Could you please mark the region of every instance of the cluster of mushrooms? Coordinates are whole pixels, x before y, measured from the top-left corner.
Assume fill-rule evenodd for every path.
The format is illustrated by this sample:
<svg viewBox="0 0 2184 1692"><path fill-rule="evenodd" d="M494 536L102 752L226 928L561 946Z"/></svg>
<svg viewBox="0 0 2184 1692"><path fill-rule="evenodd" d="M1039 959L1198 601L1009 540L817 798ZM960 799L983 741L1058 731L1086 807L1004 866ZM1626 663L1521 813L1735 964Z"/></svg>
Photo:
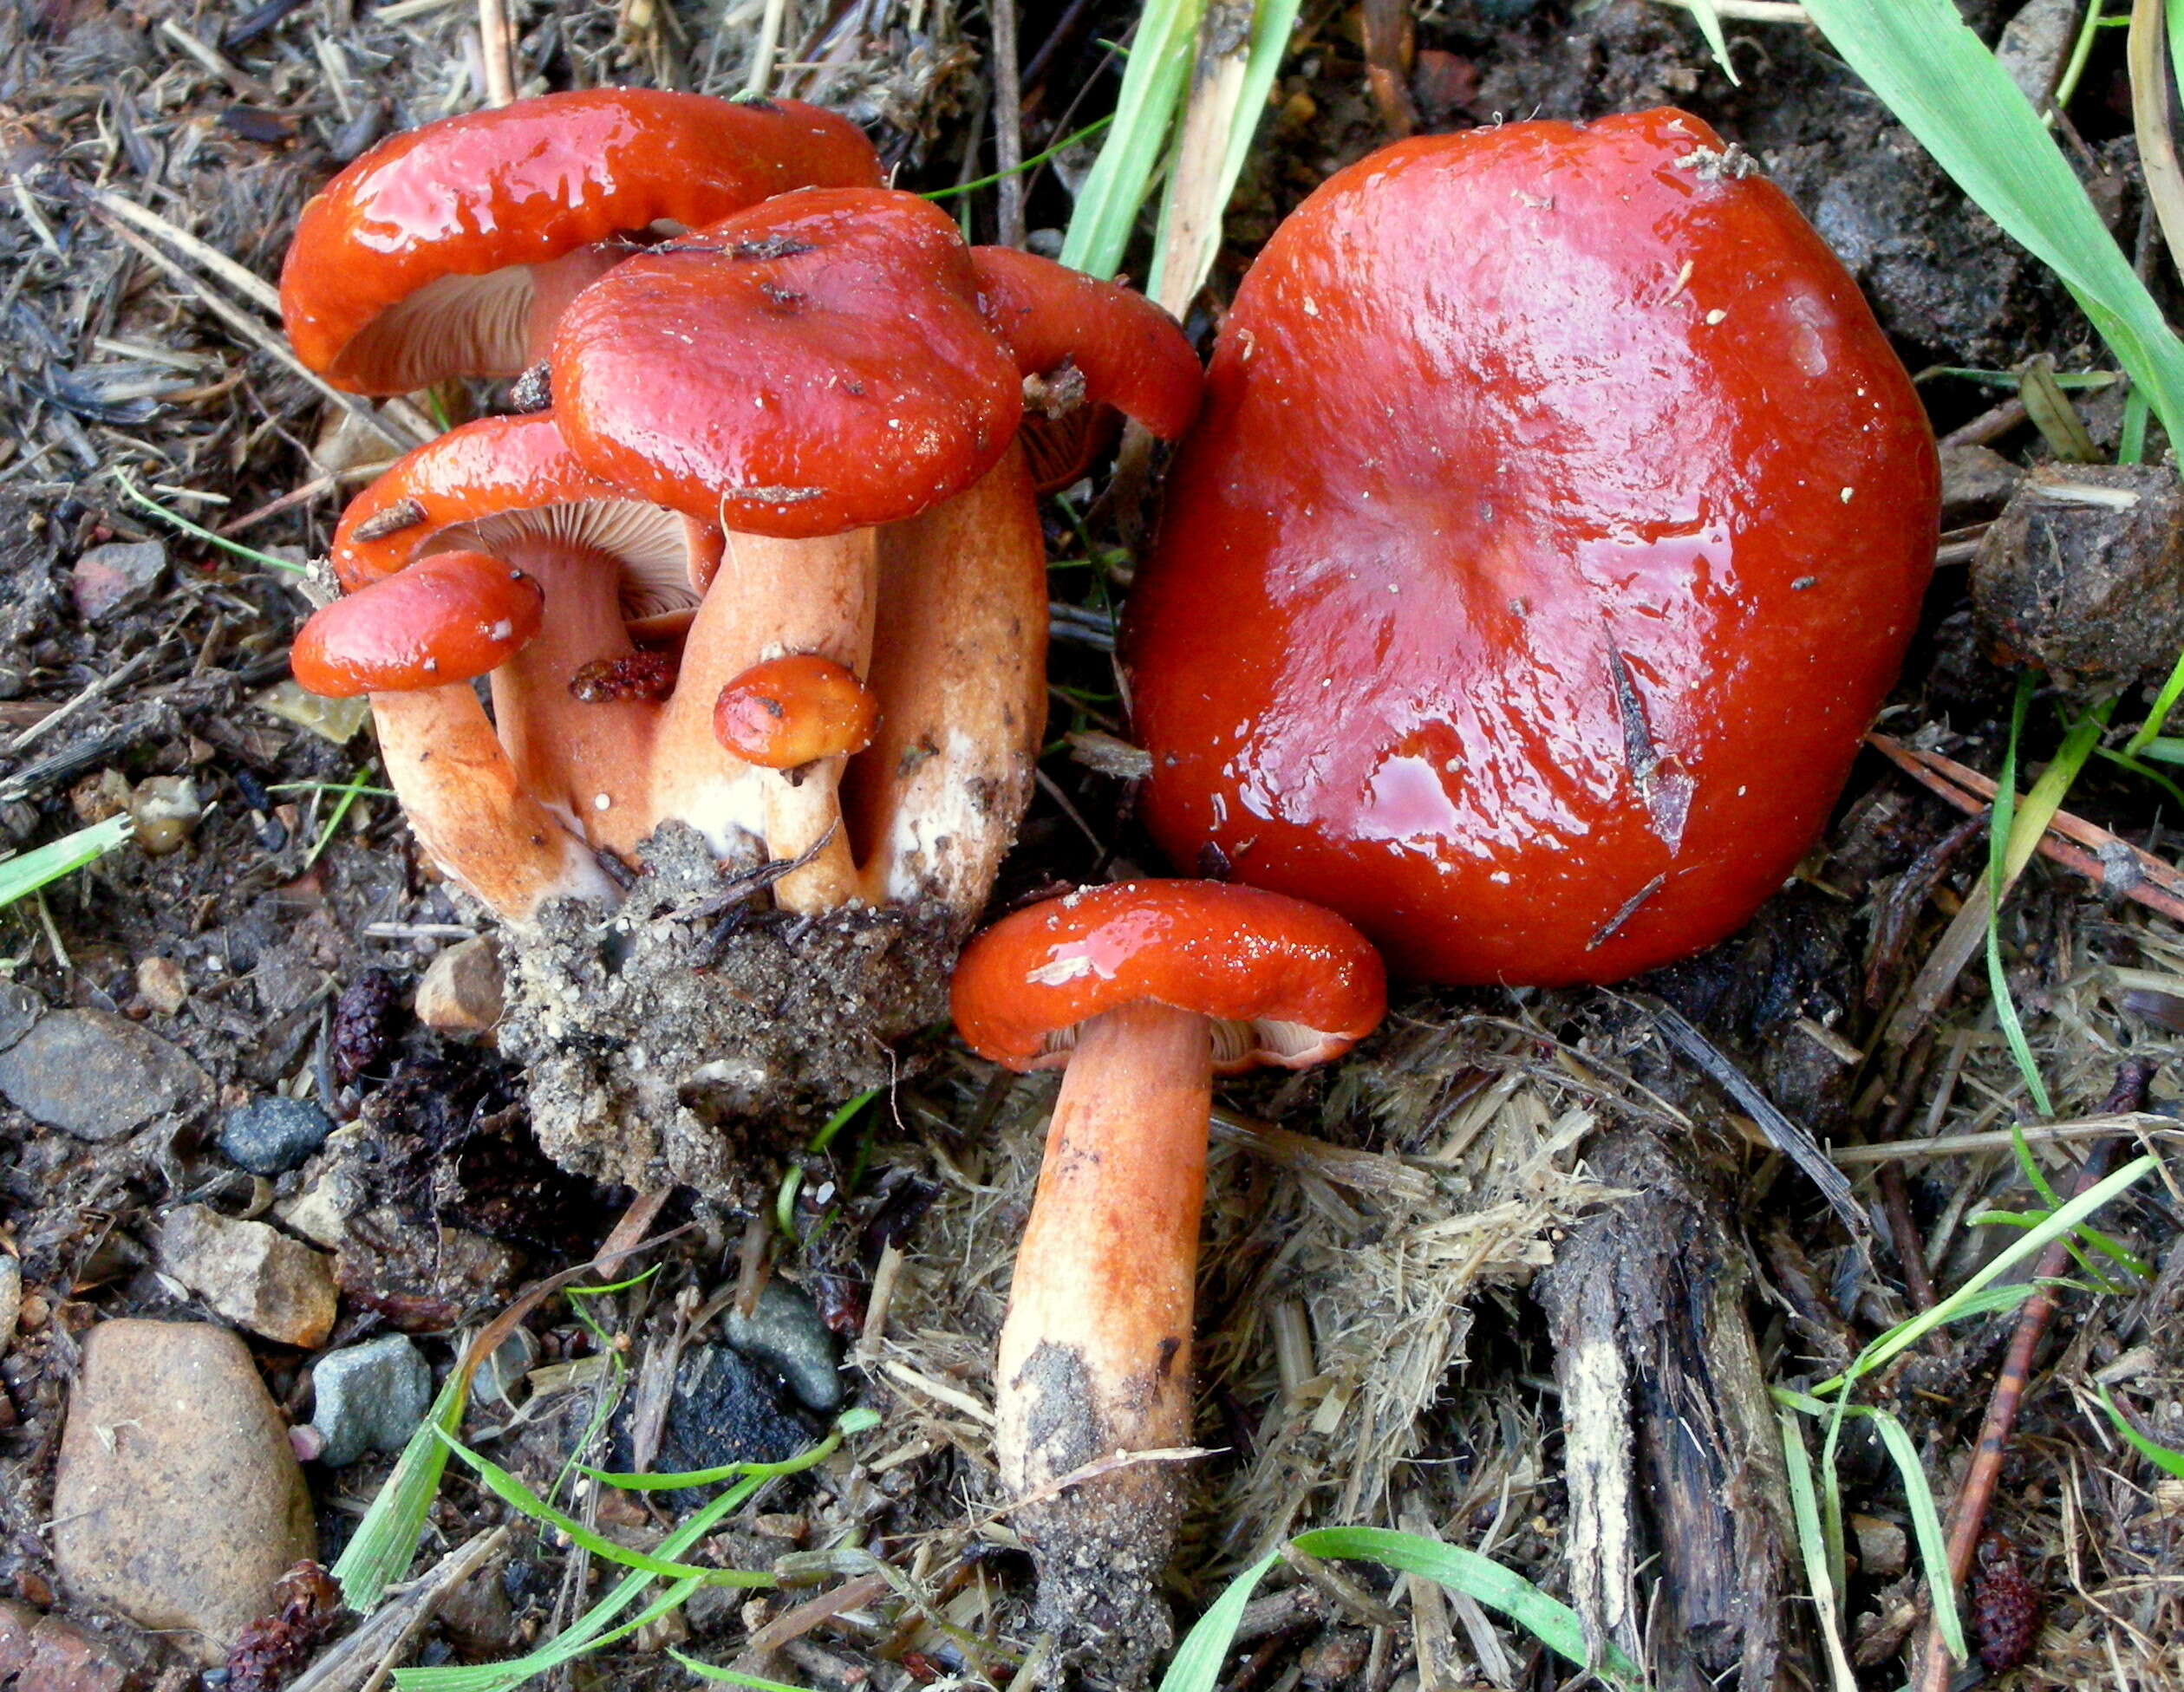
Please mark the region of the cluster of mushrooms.
<svg viewBox="0 0 2184 1692"><path fill-rule="evenodd" d="M1170 1637L1157 1586L1179 1511L1175 1449L1190 1445L1193 1292L1212 1077L1259 1063L1299 1069L1340 1056L1382 1017L1385 979L1518 985L1607 981L1688 953L1742 925L1816 838L1907 643L1934 553L1939 476L1920 405L1854 284L1787 200L1696 119L1666 109L1578 126L1538 121L1398 144L1336 175L1276 231L1227 312L1205 381L1172 322L1138 298L1014 252L965 248L944 216L883 188L861 137L810 108L604 92L561 96L417 131L349 169L307 212L283 287L297 350L332 380L368 393L541 369L551 409L472 423L408 455L342 518L333 562L348 595L312 618L295 651L306 687L371 695L390 776L434 859L519 933L571 909L607 926L663 829L680 828L792 913L980 912L1025 801L1041 720L1044 588L1027 446L1075 468L1068 419L1020 420L1026 378L1179 437L1158 530L1127 608L1123 645L1151 830L1172 862L1225 865L1224 877L1090 887L1007 916L964 948L951 986L957 1031L981 1054L1016 1070L1066 1068L1000 1347L996 1445L1040 1575L1040 1624L1126 1682Z"/></svg>

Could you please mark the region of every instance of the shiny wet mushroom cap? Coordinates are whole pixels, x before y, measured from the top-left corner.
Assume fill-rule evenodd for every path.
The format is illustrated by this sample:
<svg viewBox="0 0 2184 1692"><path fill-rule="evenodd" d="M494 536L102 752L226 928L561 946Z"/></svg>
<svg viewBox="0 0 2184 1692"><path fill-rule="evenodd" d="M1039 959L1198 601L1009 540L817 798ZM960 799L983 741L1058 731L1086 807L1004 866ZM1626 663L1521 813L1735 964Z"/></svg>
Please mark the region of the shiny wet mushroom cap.
<svg viewBox="0 0 2184 1692"><path fill-rule="evenodd" d="M543 354L543 339L569 300L623 257L628 240L705 223L798 185L877 184L880 168L869 142L845 120L799 102L740 102L654 89L596 89L552 94L447 119L394 137L343 170L304 209L281 275L282 316L299 359L337 386L364 394L401 394L454 375L515 377Z"/></svg>

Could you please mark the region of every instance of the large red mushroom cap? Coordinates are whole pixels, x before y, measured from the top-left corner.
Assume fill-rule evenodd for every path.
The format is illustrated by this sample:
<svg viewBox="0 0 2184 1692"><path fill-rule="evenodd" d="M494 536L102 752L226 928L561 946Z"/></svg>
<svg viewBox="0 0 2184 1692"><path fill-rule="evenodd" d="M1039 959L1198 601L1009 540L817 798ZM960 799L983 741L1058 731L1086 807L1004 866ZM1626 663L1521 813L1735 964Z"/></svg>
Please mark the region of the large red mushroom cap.
<svg viewBox="0 0 2184 1692"><path fill-rule="evenodd" d="M500 560L472 551L436 553L407 569L321 608L308 620L291 648L291 669L304 690L324 697L352 697L375 692L407 691L467 681L497 668L537 634L544 600L539 584Z"/></svg>
<svg viewBox="0 0 2184 1692"><path fill-rule="evenodd" d="M980 934L962 953L951 990L957 1031L980 1055L1020 1071L1066 1065L1079 1024L1121 1006L1148 1002L1204 1016L1216 1023L1212 1055L1216 1071L1231 1072L1262 1064L1301 1070L1339 1057L1377 1025L1385 1009L1385 977L1377 952L1346 920L1314 904L1248 887L1193 881L1147 881L1085 888L1014 914Z"/></svg>
<svg viewBox="0 0 2184 1692"><path fill-rule="evenodd" d="M441 120L394 138L347 167L305 207L283 270L282 316L299 359L337 385L361 393L394 394L453 375L512 376L529 364L533 291L549 310L614 262L613 252L570 258L600 243L650 232L656 224L693 227L795 186L877 185L882 178L871 146L846 120L799 102L727 101L694 94L639 89L597 89L553 94ZM581 274L538 273L568 258Z"/></svg>
<svg viewBox="0 0 2184 1692"><path fill-rule="evenodd" d="M627 261L573 302L555 335L551 364L557 413L571 448L597 473L647 498L731 530L799 539L823 537L904 519L970 487L1010 445L1022 407L1016 366L980 315L969 254L947 214L918 197L886 190L812 189L779 197Z"/></svg>
<svg viewBox="0 0 2184 1692"><path fill-rule="evenodd" d="M1138 736L1152 757L1146 817L1176 862L1217 847L1238 879L1326 901L1358 921L1399 972L1451 982L1610 980L1683 955L1732 932L1787 876L1821 828L1911 635L1935 550L1938 485L1934 448L1917 395L1848 276L1788 200L1698 120L1666 109L1579 126L1534 121L1392 146L1332 178L1275 234L1239 290L1209 370L1207 410L1173 466L1158 540L1128 608L1125 643Z"/></svg>

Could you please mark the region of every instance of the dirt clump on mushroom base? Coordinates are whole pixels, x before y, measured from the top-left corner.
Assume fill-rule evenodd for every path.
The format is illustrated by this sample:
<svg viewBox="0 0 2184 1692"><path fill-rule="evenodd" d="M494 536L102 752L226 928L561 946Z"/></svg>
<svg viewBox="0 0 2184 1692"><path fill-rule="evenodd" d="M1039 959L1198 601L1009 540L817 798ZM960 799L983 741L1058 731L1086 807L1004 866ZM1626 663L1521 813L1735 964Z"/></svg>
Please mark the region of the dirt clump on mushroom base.
<svg viewBox="0 0 2184 1692"><path fill-rule="evenodd" d="M1031 1405L1027 1418L1029 1442L1050 1460L1080 1472L1112 1457L1115 1466L1069 1487L1067 1500L1034 1496L1013 1513L1019 1534L1040 1548L1034 1624L1040 1632L1073 1641L1079 1653L1116 1686L1139 1685L1173 1642L1173 1624L1162 1588L1184 1502L1179 1469L1172 1461L1122 1457L1123 1441L1101 1410L1082 1354L1074 1348L1048 1343L1038 1347L1022 1366L1017 1384Z"/></svg>
<svg viewBox="0 0 2184 1692"><path fill-rule="evenodd" d="M516 938L499 1048L528 1071L531 1122L541 1146L565 1168L644 1190L680 1182L719 1202L749 1207L770 1192L770 1134L792 1135L804 1118L897 1077L902 1063L891 1043L947 1016L946 983L966 927L955 912L934 901L877 908L856 904L805 916L773 908L757 865L721 864L693 829L668 823L640 848L642 873L618 909L568 898L542 906L532 932Z"/></svg>

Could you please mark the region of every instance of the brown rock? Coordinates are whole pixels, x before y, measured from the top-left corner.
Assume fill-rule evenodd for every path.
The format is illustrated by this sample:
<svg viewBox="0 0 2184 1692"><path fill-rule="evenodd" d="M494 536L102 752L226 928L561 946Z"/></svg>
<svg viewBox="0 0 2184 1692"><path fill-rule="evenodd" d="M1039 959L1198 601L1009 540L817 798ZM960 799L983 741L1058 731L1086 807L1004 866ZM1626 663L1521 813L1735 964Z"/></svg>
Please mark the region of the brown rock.
<svg viewBox="0 0 2184 1692"><path fill-rule="evenodd" d="M167 568L165 545L157 540L134 543L116 542L91 549L81 556L71 570L70 589L78 612L87 621L100 622L144 602L157 588Z"/></svg>
<svg viewBox="0 0 2184 1692"><path fill-rule="evenodd" d="M492 938L479 936L441 951L433 960L416 990L414 1007L418 1019L428 1026L446 1032L483 1032L499 1023L505 1006L505 980L499 949Z"/></svg>
<svg viewBox="0 0 2184 1692"><path fill-rule="evenodd" d="M148 1629L173 1630L204 1663L218 1664L244 1625L271 1606L274 1585L288 1568L315 1551L310 1502L284 1425L245 1348L234 1334L210 1324L127 1320L103 1323L88 1334L70 1399L55 1480L52 1539L57 1571L77 1598L113 1610Z"/></svg>
<svg viewBox="0 0 2184 1692"><path fill-rule="evenodd" d="M186 974L179 961L163 956L153 955L140 960L134 974L139 992L153 1010L166 1016L179 1012L188 996Z"/></svg>
<svg viewBox="0 0 2184 1692"><path fill-rule="evenodd" d="M157 1246L159 1266L205 1299L215 1312L247 1330L283 1344L311 1350L324 1343L336 1316L337 1298L329 1259L264 1223L230 1219L204 1205L186 1205L170 1212L162 1224Z"/></svg>
<svg viewBox="0 0 2184 1692"><path fill-rule="evenodd" d="M2184 487L2173 466L2054 465L2032 472L1985 534L1972 563L1970 590L1984 636L2008 661L2039 665L2066 687L2083 681L2108 685L2167 674L2184 641Z"/></svg>
<svg viewBox="0 0 2184 1692"><path fill-rule="evenodd" d="M49 1615L39 1619L30 1633L29 1658L16 1683L15 1692L124 1692L144 1684L144 1676L122 1655L121 1642L101 1638Z"/></svg>

